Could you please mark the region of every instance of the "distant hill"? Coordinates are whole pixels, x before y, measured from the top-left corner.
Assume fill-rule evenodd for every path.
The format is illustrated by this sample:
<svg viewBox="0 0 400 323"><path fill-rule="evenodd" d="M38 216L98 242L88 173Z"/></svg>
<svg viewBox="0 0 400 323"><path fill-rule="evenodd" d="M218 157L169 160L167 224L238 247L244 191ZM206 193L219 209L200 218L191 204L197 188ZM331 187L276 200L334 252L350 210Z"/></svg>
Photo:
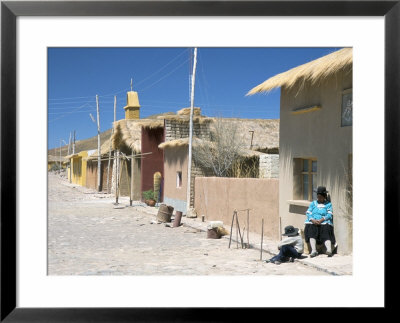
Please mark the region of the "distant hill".
<svg viewBox="0 0 400 323"><path fill-rule="evenodd" d="M75 153L82 151L88 150L97 149L97 135L94 136L90 138L81 140L77 140L75 146ZM100 134L100 141L102 145L106 140L110 138L112 129L110 128ZM59 156L60 152L60 148L58 147L59 148L55 148L48 150L48 155ZM64 158L68 153L68 145L66 145L61 147L61 154ZM72 146L71 148L71 154L72 152Z"/></svg>
<svg viewBox="0 0 400 323"><path fill-rule="evenodd" d="M75 150L76 153L87 150L97 149L97 135L90 138L76 141ZM100 134L100 140L102 145L107 139L109 139L111 135L112 129L110 128ZM59 156L60 154L60 148L59 147L48 150L48 155ZM167 113L156 114L144 118L147 119L154 119L159 116L168 115L174 115L174 112L165 112ZM61 147L61 154L64 158L68 153L68 145L66 145ZM72 146L71 148L71 154L72 152Z"/></svg>

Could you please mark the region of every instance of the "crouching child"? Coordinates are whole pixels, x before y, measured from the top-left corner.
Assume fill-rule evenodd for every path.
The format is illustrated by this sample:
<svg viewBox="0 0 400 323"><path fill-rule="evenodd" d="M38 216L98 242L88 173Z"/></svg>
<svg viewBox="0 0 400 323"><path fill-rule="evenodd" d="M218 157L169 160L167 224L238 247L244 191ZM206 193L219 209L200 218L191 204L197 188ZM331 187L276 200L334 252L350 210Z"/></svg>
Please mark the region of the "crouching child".
<svg viewBox="0 0 400 323"><path fill-rule="evenodd" d="M281 235L288 237L284 239L278 244L278 249L280 250L279 254L266 261L268 263L273 263L278 265L288 260L293 262L295 258L300 258L302 253L304 252L304 245L303 240L299 233L299 229L290 225L285 228L285 233Z"/></svg>

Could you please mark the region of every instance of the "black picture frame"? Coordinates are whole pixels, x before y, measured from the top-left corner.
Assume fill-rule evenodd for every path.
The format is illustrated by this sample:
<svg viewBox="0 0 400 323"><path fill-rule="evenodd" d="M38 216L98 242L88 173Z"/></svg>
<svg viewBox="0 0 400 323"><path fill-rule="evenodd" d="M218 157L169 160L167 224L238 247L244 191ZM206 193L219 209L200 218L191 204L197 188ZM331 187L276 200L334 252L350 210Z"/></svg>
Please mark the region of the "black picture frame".
<svg viewBox="0 0 400 323"><path fill-rule="evenodd" d="M394 209L399 200L399 155L400 61L400 1L366 1L95 1L62 1L1 1L1 8L1 287L1 313L0 322L170 322L235 321L244 309L220 308L206 311L202 308L20 308L16 307L17 291L16 274L17 270L16 257L16 194L17 190L16 173L16 37L16 17L21 16L385 16L385 163L385 253L390 256L390 236L399 236L399 211ZM389 300L389 273L388 256L385 256L385 309L392 309L392 304ZM388 216L395 214L394 220Z"/></svg>

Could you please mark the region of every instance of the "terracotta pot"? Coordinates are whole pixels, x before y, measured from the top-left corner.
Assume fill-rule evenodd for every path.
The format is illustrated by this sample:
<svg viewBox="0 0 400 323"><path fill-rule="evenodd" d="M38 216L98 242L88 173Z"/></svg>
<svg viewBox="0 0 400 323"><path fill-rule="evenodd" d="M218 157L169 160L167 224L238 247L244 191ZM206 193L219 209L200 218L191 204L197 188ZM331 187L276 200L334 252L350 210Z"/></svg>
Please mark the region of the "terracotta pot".
<svg viewBox="0 0 400 323"><path fill-rule="evenodd" d="M149 206L155 206L156 202L155 200L149 199L150 200L146 200L145 203Z"/></svg>

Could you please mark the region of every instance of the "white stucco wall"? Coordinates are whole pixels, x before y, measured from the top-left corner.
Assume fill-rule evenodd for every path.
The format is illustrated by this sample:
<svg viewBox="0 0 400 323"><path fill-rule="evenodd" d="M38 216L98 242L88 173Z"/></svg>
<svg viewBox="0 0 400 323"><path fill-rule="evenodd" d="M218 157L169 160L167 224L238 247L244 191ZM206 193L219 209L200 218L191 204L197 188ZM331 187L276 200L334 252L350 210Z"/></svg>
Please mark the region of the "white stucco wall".
<svg viewBox="0 0 400 323"><path fill-rule="evenodd" d="M317 186L325 186L330 193L334 212L334 225L336 239L339 245L338 252L342 254L348 254L352 252L352 212L347 204L346 193L348 186L349 156L352 152L352 126L341 127L341 108L343 91L352 87L352 74L341 72L331 77L322 83L315 86L307 85L302 88L296 86L289 91L282 87L281 92L280 123L280 160L279 164L280 172L279 178L280 182L279 193L279 210L283 228L290 224L303 229L304 225L306 206L292 205L288 201L296 199L294 188L294 158L316 158L318 167L317 172ZM293 109L311 105L321 105L322 109L297 115L292 113ZM309 203L304 201L304 205Z"/></svg>
<svg viewBox="0 0 400 323"><path fill-rule="evenodd" d="M278 179L279 177L279 155L277 154L264 154L259 156L259 177L262 178L274 178Z"/></svg>

